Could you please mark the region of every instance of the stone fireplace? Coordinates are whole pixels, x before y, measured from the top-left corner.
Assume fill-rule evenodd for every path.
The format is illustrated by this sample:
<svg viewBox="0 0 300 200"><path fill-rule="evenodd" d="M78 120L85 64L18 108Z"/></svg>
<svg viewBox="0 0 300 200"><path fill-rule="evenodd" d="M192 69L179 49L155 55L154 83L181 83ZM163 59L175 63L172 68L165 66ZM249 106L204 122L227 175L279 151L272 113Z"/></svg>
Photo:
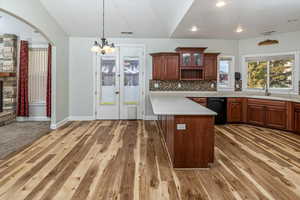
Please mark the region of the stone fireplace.
<svg viewBox="0 0 300 200"><path fill-rule="evenodd" d="M9 34L6 34L1 36L0 37L0 86L2 86L0 89L0 102L1 100L0 107L1 105L0 112L0 126L8 124L16 119L16 113L17 91L17 36Z"/></svg>

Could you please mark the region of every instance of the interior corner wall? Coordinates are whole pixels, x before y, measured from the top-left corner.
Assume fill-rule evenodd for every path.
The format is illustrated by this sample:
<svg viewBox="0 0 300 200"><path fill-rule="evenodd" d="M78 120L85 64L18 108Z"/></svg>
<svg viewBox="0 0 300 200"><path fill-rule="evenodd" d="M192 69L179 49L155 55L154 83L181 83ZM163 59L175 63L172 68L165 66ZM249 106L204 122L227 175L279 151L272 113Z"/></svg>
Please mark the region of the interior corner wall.
<svg viewBox="0 0 300 200"><path fill-rule="evenodd" d="M56 22L48 13L39 0L28 0L24 1L16 0L0 0L0 9L18 17L33 26L43 34L52 44L56 50L56 62L51 64L55 67L53 76L55 81L53 84L54 86L53 90L54 94L53 109L54 116L52 116L52 124L56 124L68 118L69 114L69 82L68 78L69 70L68 72L69 62L69 40L67 35Z"/></svg>
<svg viewBox="0 0 300 200"><path fill-rule="evenodd" d="M94 108L94 93L93 88L94 84L93 63L93 54L90 50L96 38L71 37L70 40L69 74L70 84L70 117L77 119L89 119L93 118ZM116 44L144 44L146 49L145 53L146 57L145 74L146 72L146 85L145 89L146 95L146 108L145 115L150 117L153 116L153 111L149 99L149 80L152 79L152 59L149 53L160 52L174 52L176 47L184 46L197 47L208 47L207 52L220 52L224 55L231 55L235 56L237 60L238 52L238 40L227 40L205 39L156 39L146 38L142 39L124 38L112 38L108 39Z"/></svg>
<svg viewBox="0 0 300 200"><path fill-rule="evenodd" d="M296 32L292 32L279 34L275 34L271 36L268 38L264 37L260 37L247 39L239 40L239 48L238 46L239 52L239 66L238 71L242 72L243 70L242 68L243 64L242 57L246 55L264 54L275 53L297 52L300 52L300 31ZM262 46L258 46L258 43L267 39L274 39L279 41L279 44L275 45ZM295 77L296 82L300 81L299 80L300 74L300 69L299 62L297 66L296 64ZM299 84L296 83L296 86L295 91L298 91ZM299 53L298 56L297 60L299 61L300 59Z"/></svg>

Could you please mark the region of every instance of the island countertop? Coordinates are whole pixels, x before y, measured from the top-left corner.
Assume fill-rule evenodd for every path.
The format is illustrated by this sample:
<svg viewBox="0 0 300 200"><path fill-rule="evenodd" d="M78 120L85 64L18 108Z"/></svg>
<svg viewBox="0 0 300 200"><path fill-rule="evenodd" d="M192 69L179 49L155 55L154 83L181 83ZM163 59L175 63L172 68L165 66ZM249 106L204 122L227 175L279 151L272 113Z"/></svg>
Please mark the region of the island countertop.
<svg viewBox="0 0 300 200"><path fill-rule="evenodd" d="M172 96L156 94L151 94L150 96L150 100L152 105L153 111L155 115L200 115L198 116L205 115L213 116L217 115L217 113L205 107L198 104L187 98L183 96Z"/></svg>

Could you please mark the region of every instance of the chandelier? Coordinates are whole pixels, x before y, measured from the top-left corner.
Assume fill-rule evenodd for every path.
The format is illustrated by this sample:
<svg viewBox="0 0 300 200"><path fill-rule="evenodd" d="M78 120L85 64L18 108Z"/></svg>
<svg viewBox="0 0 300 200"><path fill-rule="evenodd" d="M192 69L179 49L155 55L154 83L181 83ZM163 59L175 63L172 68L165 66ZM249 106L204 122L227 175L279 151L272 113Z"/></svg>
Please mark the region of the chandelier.
<svg viewBox="0 0 300 200"><path fill-rule="evenodd" d="M95 41L93 47L91 49L92 52L104 54L111 53L115 52L115 47L114 43L109 43L107 39L105 37L105 0L103 0L103 6L102 21L103 19L102 36L101 41Z"/></svg>

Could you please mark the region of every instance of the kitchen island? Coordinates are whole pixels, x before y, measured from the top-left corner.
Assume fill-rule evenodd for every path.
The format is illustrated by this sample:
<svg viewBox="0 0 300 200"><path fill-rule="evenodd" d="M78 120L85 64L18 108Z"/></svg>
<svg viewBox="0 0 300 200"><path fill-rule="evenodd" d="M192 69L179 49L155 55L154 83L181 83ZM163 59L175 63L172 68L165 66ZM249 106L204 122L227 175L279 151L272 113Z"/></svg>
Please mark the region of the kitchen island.
<svg viewBox="0 0 300 200"><path fill-rule="evenodd" d="M210 164L214 162L214 139L215 135L214 124L214 117L218 114L198 104L187 98L178 96L159 95L151 94L150 99L154 114L158 116L159 120L159 125L163 134L164 140L172 163L174 168L208 168Z"/></svg>

